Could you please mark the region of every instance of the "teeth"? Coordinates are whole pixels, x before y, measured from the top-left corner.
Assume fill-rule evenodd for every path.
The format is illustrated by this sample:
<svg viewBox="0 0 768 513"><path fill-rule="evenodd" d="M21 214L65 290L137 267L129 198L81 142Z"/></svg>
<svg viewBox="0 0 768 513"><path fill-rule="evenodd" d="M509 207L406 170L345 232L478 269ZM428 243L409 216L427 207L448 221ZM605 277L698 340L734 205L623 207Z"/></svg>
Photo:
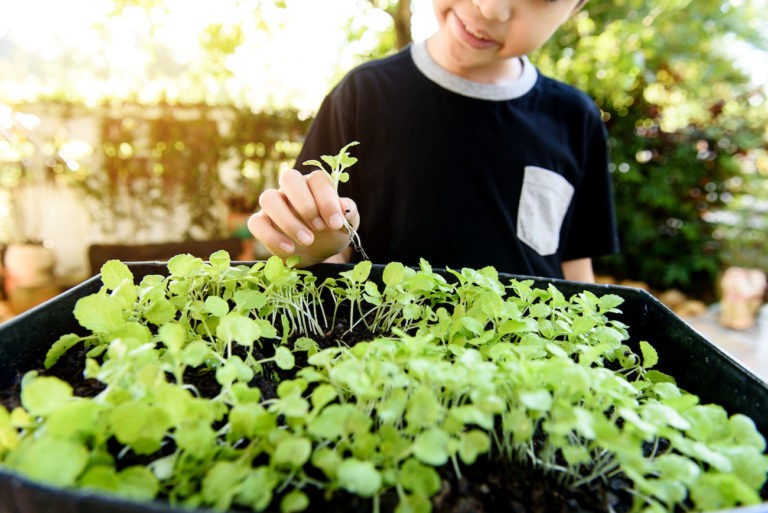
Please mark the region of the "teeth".
<svg viewBox="0 0 768 513"><path fill-rule="evenodd" d="M464 23L464 27L466 31L475 37L482 40L486 40L487 41L488 39L482 35L478 33L471 27L465 24Z"/></svg>

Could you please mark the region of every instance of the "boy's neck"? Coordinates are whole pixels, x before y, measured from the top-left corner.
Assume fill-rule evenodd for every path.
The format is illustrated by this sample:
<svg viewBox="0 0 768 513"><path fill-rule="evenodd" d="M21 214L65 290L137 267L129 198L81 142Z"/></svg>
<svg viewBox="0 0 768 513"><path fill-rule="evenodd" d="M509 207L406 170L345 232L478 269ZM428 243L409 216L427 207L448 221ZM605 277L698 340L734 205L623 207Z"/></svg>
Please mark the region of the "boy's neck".
<svg viewBox="0 0 768 513"><path fill-rule="evenodd" d="M462 66L460 62L451 58L449 52L443 50L440 31L426 41L427 51L434 62L448 72L470 81L488 84L501 85L513 83L521 77L523 70L523 60L518 57L488 62L483 64Z"/></svg>

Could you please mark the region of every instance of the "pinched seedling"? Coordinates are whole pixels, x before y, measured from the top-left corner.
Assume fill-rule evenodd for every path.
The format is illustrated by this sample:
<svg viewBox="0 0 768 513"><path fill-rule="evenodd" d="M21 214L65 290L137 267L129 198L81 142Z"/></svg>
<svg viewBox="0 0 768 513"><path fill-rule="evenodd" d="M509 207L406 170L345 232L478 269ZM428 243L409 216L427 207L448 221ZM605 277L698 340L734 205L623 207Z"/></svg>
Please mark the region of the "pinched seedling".
<svg viewBox="0 0 768 513"><path fill-rule="evenodd" d="M315 166L326 173L333 185L335 190L338 192L339 183L346 183L349 179L349 174L346 169L357 163L357 158L350 155L348 149L352 146L359 144L356 140L343 147L336 156L325 155L321 157L322 162L315 160L306 160L303 165L308 165ZM343 217L344 226L350 237L350 241L354 250L359 252L364 260L369 259L362 246L357 230ZM328 166L328 170L323 164L323 161Z"/></svg>

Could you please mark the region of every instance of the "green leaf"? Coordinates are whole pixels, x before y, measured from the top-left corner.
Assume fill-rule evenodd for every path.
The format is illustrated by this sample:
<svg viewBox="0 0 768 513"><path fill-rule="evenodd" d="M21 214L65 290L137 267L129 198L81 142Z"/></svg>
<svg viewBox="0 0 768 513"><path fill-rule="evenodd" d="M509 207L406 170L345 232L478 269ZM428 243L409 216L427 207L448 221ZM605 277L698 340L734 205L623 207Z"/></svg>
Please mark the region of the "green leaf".
<svg viewBox="0 0 768 513"><path fill-rule="evenodd" d="M658 354L656 350L648 342L644 341L640 341L639 344L643 361L642 368L649 369L657 365L658 361Z"/></svg>
<svg viewBox="0 0 768 513"><path fill-rule="evenodd" d="M177 310L173 303L166 298L164 292L158 289L153 295L149 296L150 302L144 313L144 316L147 321L158 326L174 320Z"/></svg>
<svg viewBox="0 0 768 513"><path fill-rule="evenodd" d="M44 367L48 369L55 365L63 355L82 340L82 337L74 334L64 334L52 344L46 355L44 363Z"/></svg>
<svg viewBox="0 0 768 513"><path fill-rule="evenodd" d="M280 476L272 467L263 466L252 470L247 475L243 481L238 493L237 498L238 503L250 506L256 511L263 511L269 506L272 501L274 490L280 482Z"/></svg>
<svg viewBox="0 0 768 513"><path fill-rule="evenodd" d="M329 479L336 480L337 469L338 469L342 460L341 456L338 452L326 447L321 446L316 449L311 456L312 465L323 471L323 472Z"/></svg>
<svg viewBox="0 0 768 513"><path fill-rule="evenodd" d="M244 383L250 382L254 375L254 371L250 366L246 365L240 357L235 354L227 359L225 363L216 370L216 381L223 386L227 386L237 381Z"/></svg>
<svg viewBox="0 0 768 513"><path fill-rule="evenodd" d="M696 510L701 511L716 510L739 504L746 506L760 503L760 498L756 491L750 488L735 475L720 473L709 473L700 477L690 488L690 494Z"/></svg>
<svg viewBox="0 0 768 513"><path fill-rule="evenodd" d="M217 434L206 421L205 419L192 419L181 421L177 418L176 420L177 424L174 433L174 438L179 449L190 456L198 458L202 460L208 458L215 450L217 442Z"/></svg>
<svg viewBox="0 0 768 513"><path fill-rule="evenodd" d="M84 440L91 434L95 434L104 429L100 419L105 406L90 399L75 398L74 400L63 401L49 413L46 426L51 434L57 437Z"/></svg>
<svg viewBox="0 0 768 513"><path fill-rule="evenodd" d="M188 254L180 254L169 259L167 266L171 276L178 278L186 278L203 268L203 260Z"/></svg>
<svg viewBox="0 0 768 513"><path fill-rule="evenodd" d="M262 393L260 389L256 387L251 387L244 383L235 383L230 390L230 394L236 404L259 403L262 397Z"/></svg>
<svg viewBox="0 0 768 513"><path fill-rule="evenodd" d="M358 283L362 283L367 280L370 274L372 267L372 262L365 260L355 264L352 270L352 278L354 282Z"/></svg>
<svg viewBox="0 0 768 513"><path fill-rule="evenodd" d="M212 356L212 352L208 345L202 341L199 340L188 343L183 349L181 359L184 364L193 367L200 367L206 360Z"/></svg>
<svg viewBox="0 0 768 513"><path fill-rule="evenodd" d="M248 347L252 346L254 341L261 337L262 333L259 325L255 320L236 312L231 312L221 318L216 330L216 336L226 343L236 342L241 345Z"/></svg>
<svg viewBox="0 0 768 513"><path fill-rule="evenodd" d="M291 436L284 439L278 443L272 458L273 463L278 466L297 469L302 467L309 460L312 450L312 444L308 438Z"/></svg>
<svg viewBox="0 0 768 513"><path fill-rule="evenodd" d="M229 267L231 263L231 258L229 253L225 250L218 250L210 255L209 260L210 264L217 270L221 273Z"/></svg>
<svg viewBox="0 0 768 513"><path fill-rule="evenodd" d="M96 333L104 333L124 322L124 317L120 302L115 298L100 293L83 297L77 301L74 310L75 317L81 326Z"/></svg>
<svg viewBox="0 0 768 513"><path fill-rule="evenodd" d="M127 282L133 284L134 277L127 265L118 260L110 260L103 264L100 270L102 283L109 290L114 290L119 287L122 283Z"/></svg>
<svg viewBox="0 0 768 513"><path fill-rule="evenodd" d="M299 337L294 343L294 351L302 352L306 351L309 357L316 353L321 349L316 341L308 337Z"/></svg>
<svg viewBox="0 0 768 513"><path fill-rule="evenodd" d="M310 398L314 411L318 412L331 402L337 398L336 388L331 385L323 383L317 386L312 392Z"/></svg>
<svg viewBox="0 0 768 513"><path fill-rule="evenodd" d="M413 493L426 497L430 497L435 494L440 490L441 482L441 478L436 469L430 466L424 464L413 458L408 458L401 467L398 476L398 481L404 489Z"/></svg>
<svg viewBox="0 0 768 513"><path fill-rule="evenodd" d="M474 463L479 455L487 453L490 449L491 445L490 437L485 432L478 430L471 430L460 435L458 452L461 459L465 464L470 465Z"/></svg>
<svg viewBox="0 0 768 513"><path fill-rule="evenodd" d="M213 465L206 473L202 481L202 496L205 503L210 505L219 510L228 510L241 481L245 478L248 471L247 467L239 462L221 461L217 461Z"/></svg>
<svg viewBox="0 0 768 513"><path fill-rule="evenodd" d="M616 307L620 306L624 301L623 297L613 294L607 294L600 297L599 300L598 305L600 313L616 312Z"/></svg>
<svg viewBox="0 0 768 513"><path fill-rule="evenodd" d="M674 454L663 454L652 460L653 466L658 470L661 478L674 480L689 485L697 479L702 472L698 464L686 457Z"/></svg>
<svg viewBox="0 0 768 513"><path fill-rule="evenodd" d="M395 509L394 513L432 513L432 503L429 497L426 497L416 494L406 495L401 497L399 502Z"/></svg>
<svg viewBox="0 0 768 513"><path fill-rule="evenodd" d="M184 346L186 341L186 330L180 323L168 323L161 326L158 330L158 337L169 350L172 354L176 354L180 352Z"/></svg>
<svg viewBox="0 0 768 513"><path fill-rule="evenodd" d="M523 391L519 392L519 398L521 403L530 410L539 411L548 411L551 409L553 400L550 392L546 390L537 390L533 391Z"/></svg>
<svg viewBox="0 0 768 513"><path fill-rule="evenodd" d="M260 436L265 436L274 430L277 425L277 415L264 409L260 404L249 404L234 407L230 412L229 417L232 428L235 431L249 437Z"/></svg>
<svg viewBox="0 0 768 513"><path fill-rule="evenodd" d="M235 291L233 297L236 308L240 310L248 310L259 309L268 303L268 296L261 291L249 289L241 289Z"/></svg>
<svg viewBox="0 0 768 513"><path fill-rule="evenodd" d="M28 437L23 439L15 451L11 453L6 462L8 466L35 481L59 487L68 487L74 485L88 463L88 451L82 444L69 440L64 440L46 436L38 438Z"/></svg>
<svg viewBox="0 0 768 513"><path fill-rule="evenodd" d="M119 486L117 472L112 466L101 465L92 466L82 475L78 481L78 486L87 489L93 489L100 490L116 494Z"/></svg>
<svg viewBox="0 0 768 513"><path fill-rule="evenodd" d="M171 420L163 409L148 404L135 401L128 401L114 407L109 414L109 420L111 428L119 442L129 446L138 454L150 454L160 449L162 441L171 425Z"/></svg>
<svg viewBox="0 0 768 513"><path fill-rule="evenodd" d="M471 333L475 335L482 333L484 327L484 323L474 318L465 316L460 319L461 325L465 328Z"/></svg>
<svg viewBox="0 0 768 513"><path fill-rule="evenodd" d="M430 427L436 425L442 413L441 405L430 389L425 386L419 386L413 393L406 408L405 416L407 424L415 428L422 427Z"/></svg>
<svg viewBox="0 0 768 513"><path fill-rule="evenodd" d="M354 406L347 404L330 404L324 408L317 416L310 420L307 426L308 431L314 438L333 440L340 438L348 433L347 421L353 414Z"/></svg>
<svg viewBox="0 0 768 513"><path fill-rule="evenodd" d="M73 391L72 386L56 377L40 376L35 376L28 374L25 378L22 384L21 399L22 404L29 413L36 416L49 414L61 405L71 399Z"/></svg>
<svg viewBox="0 0 768 513"><path fill-rule="evenodd" d="M597 322L596 318L584 316L577 316L573 321L571 325L571 329L574 335L578 335L586 333L596 326Z"/></svg>
<svg viewBox="0 0 768 513"><path fill-rule="evenodd" d="M439 466L445 464L448 460L450 456L448 447L451 439L449 435L442 430L436 428L432 428L421 433L415 437L413 445L413 454L420 460L425 463L435 466Z"/></svg>
<svg viewBox="0 0 768 513"><path fill-rule="evenodd" d="M303 162L303 165L310 166L314 166L321 170L324 169L323 165L320 161L312 159Z"/></svg>
<svg viewBox="0 0 768 513"><path fill-rule="evenodd" d="M287 370L293 369L295 365L295 359L293 353L289 349L284 346L277 346L275 350L275 363L280 369Z"/></svg>
<svg viewBox="0 0 768 513"><path fill-rule="evenodd" d="M681 415L672 407L659 403L646 403L642 408L640 412L642 418L651 422L658 426L668 425L683 431L690 429L691 423Z"/></svg>
<svg viewBox="0 0 768 513"><path fill-rule="evenodd" d="M286 494L282 499L280 503L280 507L281 513L294 513L303 511L308 507L310 502L308 496L300 490L294 489Z"/></svg>
<svg viewBox="0 0 768 513"><path fill-rule="evenodd" d="M757 450L762 453L766 448L766 440L757 429L753 420L748 416L741 414L733 414L729 420L730 434L735 444L748 446Z"/></svg>
<svg viewBox="0 0 768 513"><path fill-rule="evenodd" d="M382 276L382 280L385 285L389 287L393 287L400 284L404 280L405 274L405 267L402 263L396 262L390 262L384 268Z"/></svg>
<svg viewBox="0 0 768 513"><path fill-rule="evenodd" d="M119 472L118 477L118 485L117 494L130 500L147 501L155 498L159 491L159 482L149 468L137 465L126 468Z"/></svg>
<svg viewBox="0 0 768 513"><path fill-rule="evenodd" d="M356 494L363 497L371 497L377 494L381 490L382 484L382 478L380 473L372 463L368 461L363 461L352 458L349 458L342 461L337 471L337 478L341 487L352 493Z"/></svg>
<svg viewBox="0 0 768 513"><path fill-rule="evenodd" d="M384 424L394 424L399 422L403 415L408 399L406 390L402 389L394 389L385 400L380 403L377 409L377 415L380 421Z"/></svg>
<svg viewBox="0 0 768 513"><path fill-rule="evenodd" d="M264 275L267 279L269 281L273 283L278 282L285 272L286 268L283 262L280 258L276 256L271 256L267 261L264 268Z"/></svg>
<svg viewBox="0 0 768 513"><path fill-rule="evenodd" d="M210 296L205 299L205 310L209 313L217 317L223 317L229 313L229 306L227 301L217 296Z"/></svg>

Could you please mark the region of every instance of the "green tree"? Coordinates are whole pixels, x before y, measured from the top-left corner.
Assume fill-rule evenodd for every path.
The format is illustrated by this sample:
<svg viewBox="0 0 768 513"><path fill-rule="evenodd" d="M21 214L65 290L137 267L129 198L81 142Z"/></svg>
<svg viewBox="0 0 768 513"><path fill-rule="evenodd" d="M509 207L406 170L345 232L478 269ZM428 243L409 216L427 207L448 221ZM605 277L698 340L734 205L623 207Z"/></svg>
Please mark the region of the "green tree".
<svg viewBox="0 0 768 513"><path fill-rule="evenodd" d="M768 146L765 128L768 121L765 90L750 83L748 73L734 65L734 54L728 50L737 42L767 48L759 26L768 19L757 1L691 0L618 0L614 2L591 3L534 58L541 70L578 86L593 96L601 108L611 134L612 167L622 248L621 254L599 263L599 268L622 277L639 279L657 287L676 287L699 293L712 292L718 273L724 264L724 240L710 214L728 207L743 169L743 161Z"/></svg>

